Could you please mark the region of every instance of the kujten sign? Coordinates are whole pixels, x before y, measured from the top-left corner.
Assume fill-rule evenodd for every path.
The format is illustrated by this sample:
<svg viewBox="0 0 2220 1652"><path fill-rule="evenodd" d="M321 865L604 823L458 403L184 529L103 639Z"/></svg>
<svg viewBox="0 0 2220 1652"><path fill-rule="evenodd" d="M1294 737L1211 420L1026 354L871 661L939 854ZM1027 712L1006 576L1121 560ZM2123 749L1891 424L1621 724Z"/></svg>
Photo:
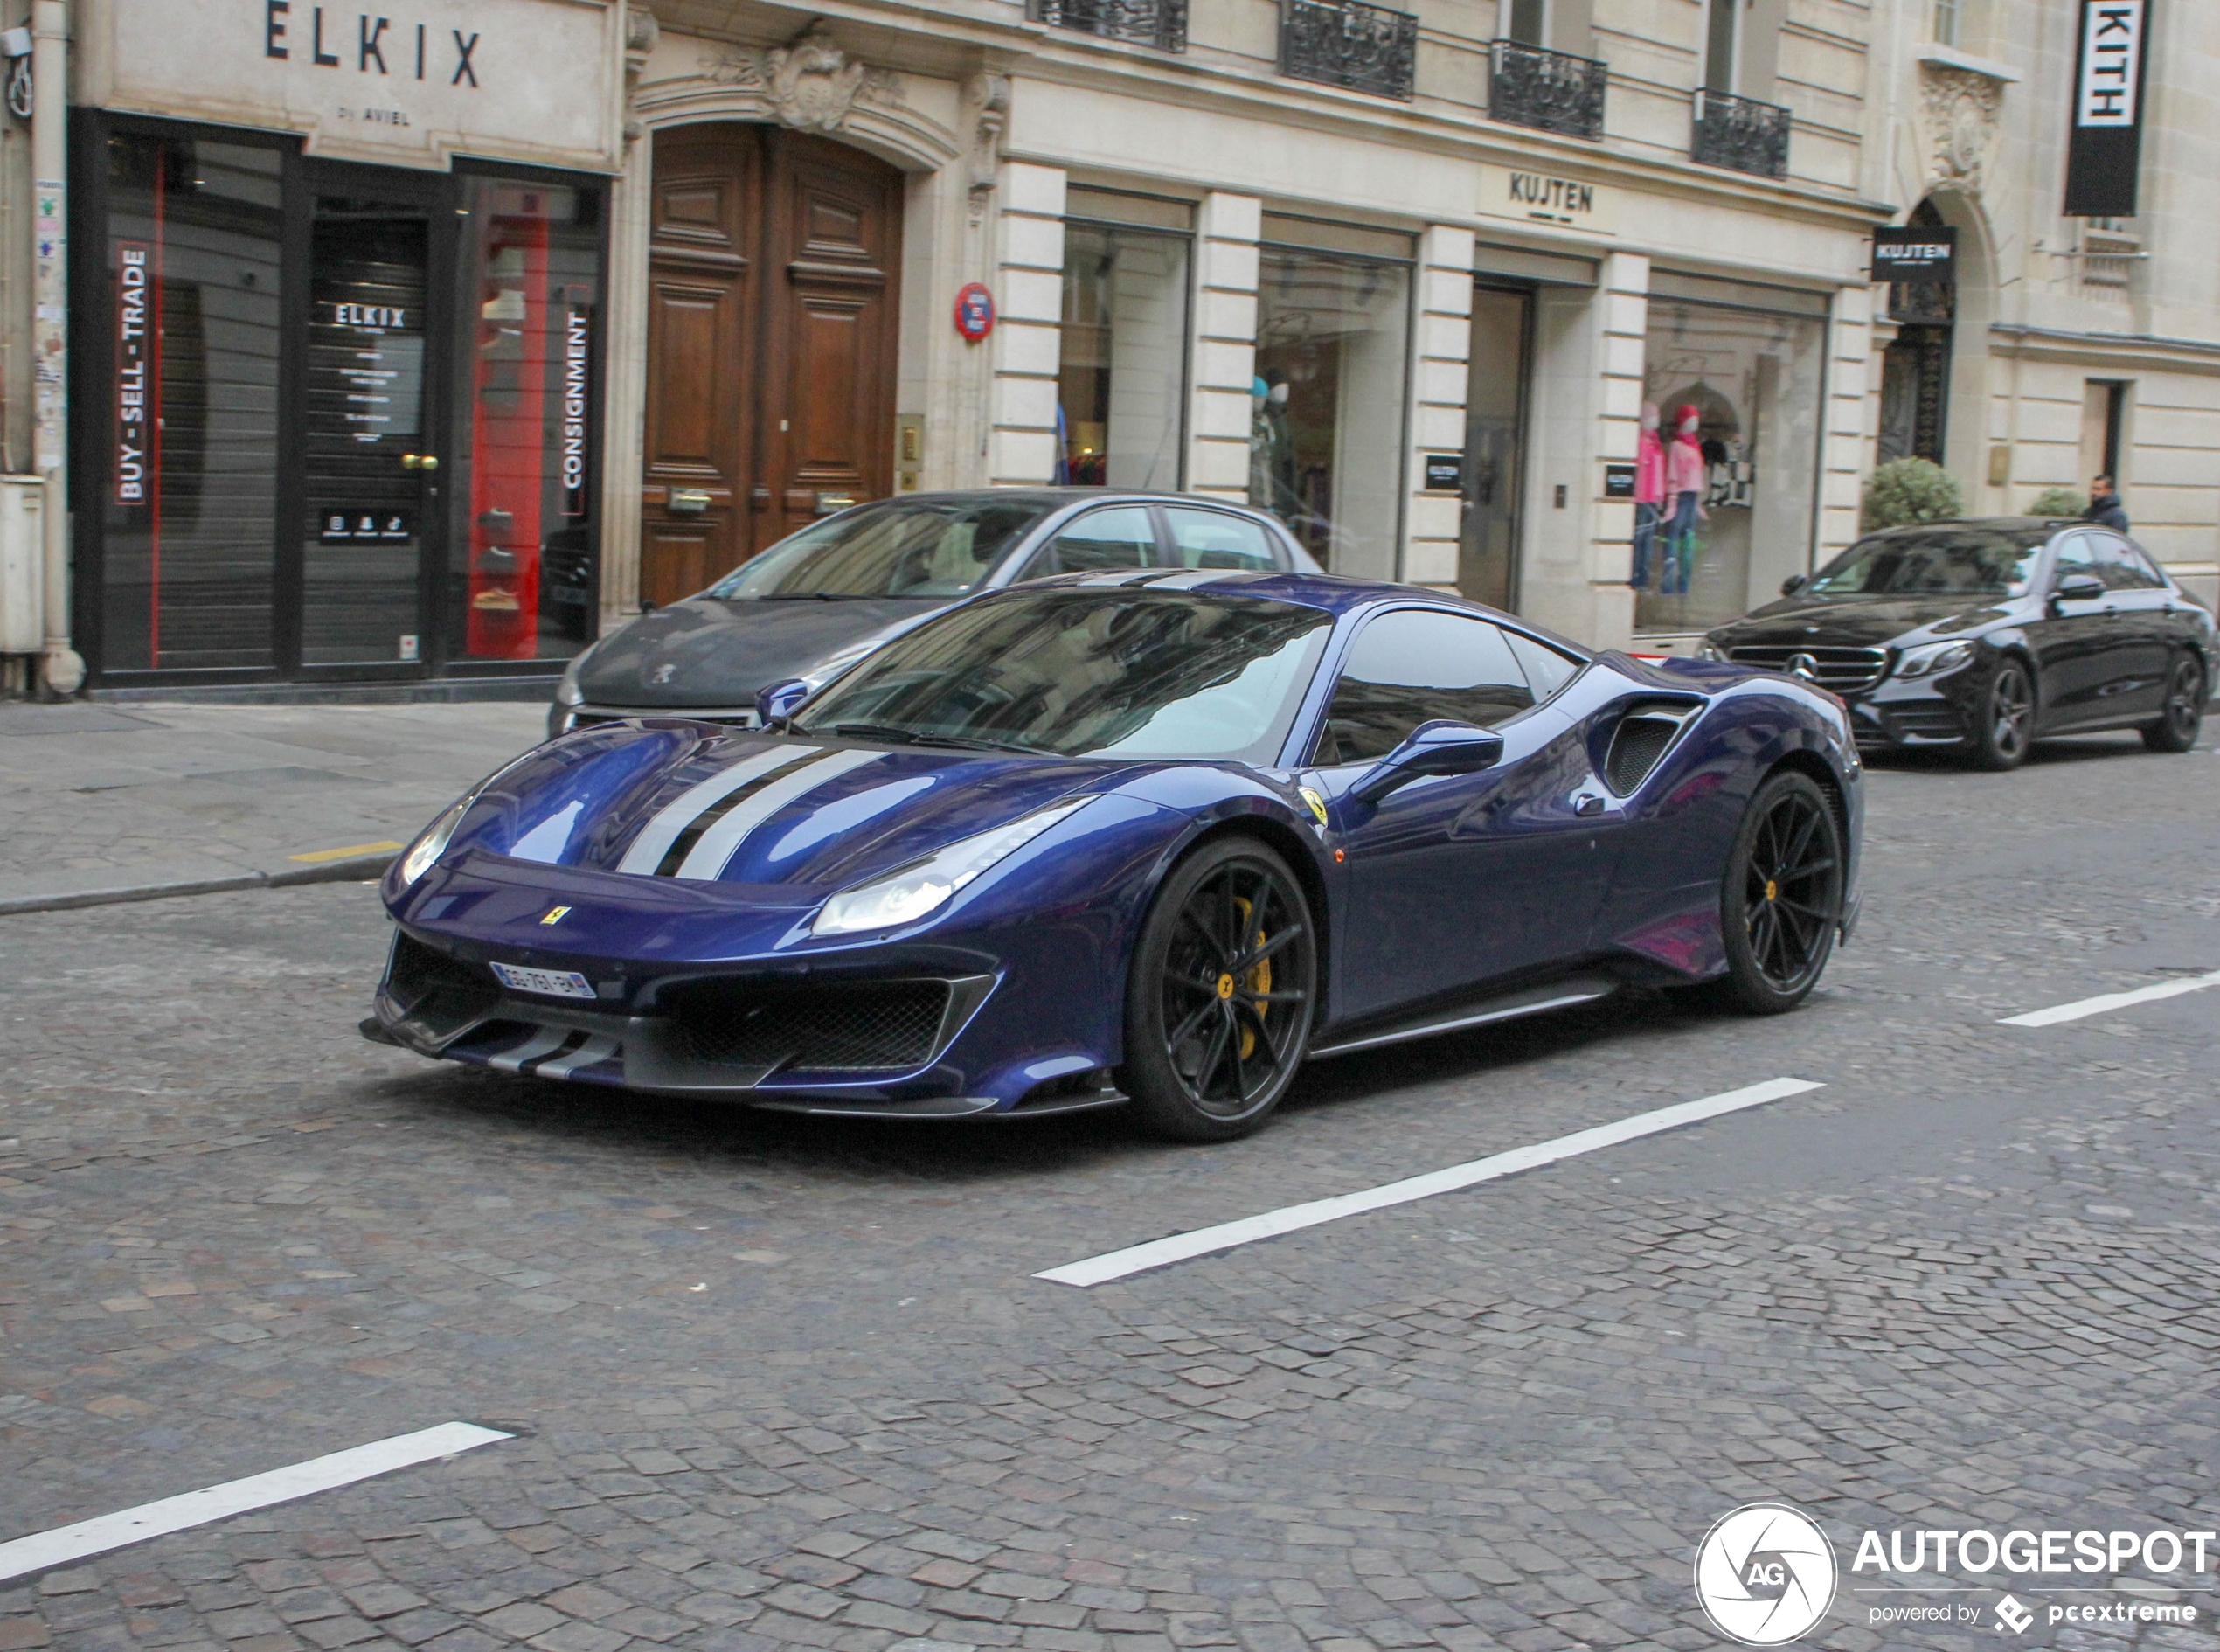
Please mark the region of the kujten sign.
<svg viewBox="0 0 2220 1652"><path fill-rule="evenodd" d="M2079 217L2126 217L2136 213L2141 117L2152 0L2080 0L2078 59L2073 87L2064 213Z"/></svg>
<svg viewBox="0 0 2220 1652"><path fill-rule="evenodd" d="M1869 275L1871 281L1900 284L1942 284L1955 281L1956 228L1904 226L1876 227Z"/></svg>

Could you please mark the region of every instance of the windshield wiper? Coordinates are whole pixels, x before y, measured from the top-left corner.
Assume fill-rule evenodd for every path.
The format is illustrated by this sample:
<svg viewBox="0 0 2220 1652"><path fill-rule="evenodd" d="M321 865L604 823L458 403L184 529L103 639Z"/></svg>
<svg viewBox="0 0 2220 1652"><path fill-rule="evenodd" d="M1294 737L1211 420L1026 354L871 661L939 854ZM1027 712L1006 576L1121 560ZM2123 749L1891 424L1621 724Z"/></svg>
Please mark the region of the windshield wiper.
<svg viewBox="0 0 2220 1652"><path fill-rule="evenodd" d="M901 744L975 750L998 750L1031 755L1046 754L1041 747L989 738L920 731L903 726L865 722L841 722L824 731L836 737L878 739Z"/></svg>

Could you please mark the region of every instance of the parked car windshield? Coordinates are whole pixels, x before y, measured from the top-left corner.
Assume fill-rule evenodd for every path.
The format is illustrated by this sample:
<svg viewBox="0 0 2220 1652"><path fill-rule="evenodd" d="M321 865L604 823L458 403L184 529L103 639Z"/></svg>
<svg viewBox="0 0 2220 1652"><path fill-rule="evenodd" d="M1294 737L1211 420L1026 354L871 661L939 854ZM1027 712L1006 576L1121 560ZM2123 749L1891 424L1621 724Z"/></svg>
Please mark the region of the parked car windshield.
<svg viewBox="0 0 2220 1652"><path fill-rule="evenodd" d="M1274 761L1332 626L1328 613L1280 601L1141 591L1053 589L984 600L940 615L888 644L827 690L793 724L802 733L1020 748L1064 755Z"/></svg>
<svg viewBox="0 0 2220 1652"><path fill-rule="evenodd" d="M1804 593L1823 597L1871 596L2018 596L2026 593L2050 530L2013 530L1946 525L1912 534L1888 533L1860 540L1813 579Z"/></svg>
<svg viewBox="0 0 2220 1652"><path fill-rule="evenodd" d="M709 595L726 599L909 597L948 599L969 594L1026 530L1049 510L1050 501L1017 498L988 501L896 501L851 510L798 532L760 554L711 588Z"/></svg>

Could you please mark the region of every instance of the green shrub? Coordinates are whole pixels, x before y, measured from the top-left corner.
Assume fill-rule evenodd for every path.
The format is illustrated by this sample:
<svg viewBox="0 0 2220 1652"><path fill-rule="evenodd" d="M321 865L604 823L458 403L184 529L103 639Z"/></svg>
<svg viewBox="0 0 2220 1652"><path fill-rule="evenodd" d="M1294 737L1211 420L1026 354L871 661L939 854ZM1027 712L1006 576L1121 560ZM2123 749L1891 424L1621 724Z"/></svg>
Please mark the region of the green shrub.
<svg viewBox="0 0 2220 1652"><path fill-rule="evenodd" d="M2029 515L2041 517L2078 518L2084 515L2088 503L2085 496L2069 488L2052 487L2037 495L2029 507Z"/></svg>
<svg viewBox="0 0 2220 1652"><path fill-rule="evenodd" d="M1897 525L1953 519L1963 515L1962 496L1955 480L1939 465L1922 458L1904 458L1878 466L1867 485L1861 503L1861 531L1867 532Z"/></svg>

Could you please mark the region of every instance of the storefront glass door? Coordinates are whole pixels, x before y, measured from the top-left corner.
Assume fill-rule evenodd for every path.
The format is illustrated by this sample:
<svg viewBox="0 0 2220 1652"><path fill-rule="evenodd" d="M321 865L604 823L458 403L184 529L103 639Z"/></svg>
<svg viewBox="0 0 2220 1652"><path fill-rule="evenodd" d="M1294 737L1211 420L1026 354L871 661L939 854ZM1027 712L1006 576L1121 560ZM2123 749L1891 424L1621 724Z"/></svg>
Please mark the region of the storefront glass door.
<svg viewBox="0 0 2220 1652"><path fill-rule="evenodd" d="M427 542L437 537L445 441L438 440L426 374L434 200L421 185L399 179L374 192L316 194L310 229L309 293L302 475L306 525L302 552L301 658L306 666L420 661L424 575Z"/></svg>
<svg viewBox="0 0 2220 1652"><path fill-rule="evenodd" d="M1515 601L1523 436L1531 293L1481 287L1474 290L1467 408L1465 496L1457 582L1463 596L1508 611Z"/></svg>
<svg viewBox="0 0 2220 1652"><path fill-rule="evenodd" d="M599 608L597 402L604 317L605 186L580 174L466 169L439 175L305 156L288 143L105 115L92 126L76 194L80 233L100 250L76 272L71 363L82 430L73 446L78 632L96 683L391 680L428 675L550 674L593 638Z"/></svg>

